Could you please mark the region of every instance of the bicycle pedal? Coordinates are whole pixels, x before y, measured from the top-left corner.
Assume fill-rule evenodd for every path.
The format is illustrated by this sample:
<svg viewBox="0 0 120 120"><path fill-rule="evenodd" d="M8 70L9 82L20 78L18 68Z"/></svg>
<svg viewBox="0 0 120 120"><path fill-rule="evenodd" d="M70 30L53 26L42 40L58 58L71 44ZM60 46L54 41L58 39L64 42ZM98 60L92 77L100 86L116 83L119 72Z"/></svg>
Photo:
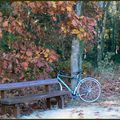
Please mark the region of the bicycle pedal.
<svg viewBox="0 0 120 120"><path fill-rule="evenodd" d="M77 97L76 96L72 96L72 98L74 101Z"/></svg>

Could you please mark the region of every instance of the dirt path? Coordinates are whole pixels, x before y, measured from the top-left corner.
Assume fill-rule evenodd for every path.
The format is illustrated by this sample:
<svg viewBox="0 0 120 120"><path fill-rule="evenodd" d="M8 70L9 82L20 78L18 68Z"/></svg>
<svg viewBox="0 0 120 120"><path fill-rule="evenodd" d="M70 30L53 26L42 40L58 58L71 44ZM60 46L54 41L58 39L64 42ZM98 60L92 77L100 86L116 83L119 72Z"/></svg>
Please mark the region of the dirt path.
<svg viewBox="0 0 120 120"><path fill-rule="evenodd" d="M63 119L61 118L74 118L72 119L77 118L119 118L120 120L120 102L110 101L108 102L101 102L96 104L88 105L83 105L79 106L69 107L63 109L59 109L55 108L51 110L43 111L45 112L41 111L36 111L31 114L27 116L23 116L19 118L23 119L22 118L26 119L45 118L52 118L54 119L59 118Z"/></svg>

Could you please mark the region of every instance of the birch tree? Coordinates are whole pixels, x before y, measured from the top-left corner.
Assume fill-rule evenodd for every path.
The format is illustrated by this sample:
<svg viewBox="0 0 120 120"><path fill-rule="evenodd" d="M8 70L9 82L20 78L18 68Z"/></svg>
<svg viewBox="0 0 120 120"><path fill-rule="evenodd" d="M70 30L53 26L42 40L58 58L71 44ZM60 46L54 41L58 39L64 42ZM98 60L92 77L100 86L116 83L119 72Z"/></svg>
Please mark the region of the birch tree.
<svg viewBox="0 0 120 120"><path fill-rule="evenodd" d="M82 45L83 42L79 40L81 39L79 39L75 37L74 37L72 41L71 57L71 75L73 78L74 74L75 73L81 70L82 70L82 62L83 48L83 43ZM82 15L82 2L78 2L76 5L76 12L78 16ZM76 79L72 79L72 81L71 83L73 90L77 82Z"/></svg>

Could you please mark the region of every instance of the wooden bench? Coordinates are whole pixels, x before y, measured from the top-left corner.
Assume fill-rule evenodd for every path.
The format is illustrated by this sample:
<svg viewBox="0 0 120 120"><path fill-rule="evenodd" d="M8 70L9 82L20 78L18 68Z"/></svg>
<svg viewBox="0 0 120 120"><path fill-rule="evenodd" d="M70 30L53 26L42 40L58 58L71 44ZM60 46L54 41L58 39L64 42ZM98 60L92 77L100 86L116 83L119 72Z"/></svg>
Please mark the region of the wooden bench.
<svg viewBox="0 0 120 120"><path fill-rule="evenodd" d="M37 101L42 99L46 99L47 108L51 109L51 104L50 99L52 98L56 98L57 102L58 102L58 106L59 108L63 108L64 106L64 95L70 94L69 93L68 91L64 91L62 90L62 86L60 84L57 80L58 79L48 79L46 80L39 80L29 81L23 82L11 83L0 84L0 88L1 96L0 102L2 110L2 114L5 114L6 113L6 109L8 106L12 106L13 108L13 113L15 117L19 117L17 116L20 115L20 109L19 104L24 103L32 102L33 101ZM47 92L43 94L34 94L22 96L18 96L8 97L5 96L5 92L8 90L16 89L20 89L28 87L34 87L36 86L45 86L45 88ZM55 84L58 84L60 88L60 90L54 91L50 91L49 89L50 87L48 86L53 85Z"/></svg>

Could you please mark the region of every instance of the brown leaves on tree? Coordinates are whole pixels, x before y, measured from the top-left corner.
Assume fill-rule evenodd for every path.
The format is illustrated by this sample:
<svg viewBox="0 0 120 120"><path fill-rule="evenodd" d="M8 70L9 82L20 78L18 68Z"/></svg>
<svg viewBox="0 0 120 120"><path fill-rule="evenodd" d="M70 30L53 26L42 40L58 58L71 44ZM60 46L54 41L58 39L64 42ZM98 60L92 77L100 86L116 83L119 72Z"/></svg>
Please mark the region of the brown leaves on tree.
<svg viewBox="0 0 120 120"><path fill-rule="evenodd" d="M28 63L27 62L23 62L22 64L21 62L21 66L26 70L28 69Z"/></svg>
<svg viewBox="0 0 120 120"><path fill-rule="evenodd" d="M32 56L32 51L27 51L26 54L29 58L30 57Z"/></svg>
<svg viewBox="0 0 120 120"><path fill-rule="evenodd" d="M37 61L36 66L39 68L44 67L44 63L40 61Z"/></svg>
<svg viewBox="0 0 120 120"><path fill-rule="evenodd" d="M63 33L67 35L74 35L80 39L80 40L84 40L87 41L93 39L94 39L95 31L94 26L95 28L96 22L95 17L87 16L78 16L73 9L73 8L76 3L75 1L41 1L43 2L37 1L25 1L23 2L19 1L15 1L11 3L12 13L12 14L3 17L3 13L1 11L0 14L0 40L3 36L3 31L14 34L17 38L15 42L12 42L11 46L10 47L14 50L8 53L0 53L1 56L0 61L2 64L2 66L0 66L0 74L2 74L0 77L1 81L5 81L4 77L5 78L12 78L16 79L14 75L18 77L22 80L31 79L32 77L37 78L35 79L40 78L40 74L41 75L48 77L46 74L51 70L48 64L49 63L53 62L58 60L59 56L53 50L40 47L35 45L34 42L37 39L44 37L46 33L45 32L44 27L45 29L44 24L42 28L42 24L38 18L32 16L32 14L49 15L52 21L53 27L55 27L56 23L59 19L59 25L56 26L60 28L60 33ZM61 15L59 16L63 15L66 16L61 19L61 18L56 17L57 14ZM92 2L91 3L92 5L96 7L96 3ZM99 11L98 8L97 11Z"/></svg>
<svg viewBox="0 0 120 120"><path fill-rule="evenodd" d="M28 41L24 41L24 46L22 41L20 44L17 40L13 45L15 50L11 52L7 53L0 54L1 55L0 62L1 63L0 68L1 81L2 83L7 82L11 82L10 81L11 80L15 80L16 79L15 77L20 80L30 80L33 76L34 78L35 79L42 78L44 79L50 77L49 74L49 73L51 70L49 65L48 64L48 63L53 62L58 60L58 56L55 51L49 49L41 48L43 47L38 47L31 43L30 42L28 47ZM9 81L6 78L7 78L11 79ZM20 52L15 52L18 51ZM27 74L25 73L28 72ZM43 77L44 75L44 78Z"/></svg>
<svg viewBox="0 0 120 120"><path fill-rule="evenodd" d="M53 62L58 60L58 56L55 52L55 51L47 49L46 50L44 53L44 56L48 62Z"/></svg>
<svg viewBox="0 0 120 120"><path fill-rule="evenodd" d="M71 20L71 18L67 23L67 25L65 26L63 22L62 25L61 29L63 33L64 32L66 34L71 34L75 35L81 40L91 40L93 39L96 32L95 33L94 27L96 26L96 22L95 19L86 17L85 16L81 16L79 17L75 17L75 18ZM70 26L68 27L66 27L66 26ZM71 16L73 16L72 14Z"/></svg>
<svg viewBox="0 0 120 120"><path fill-rule="evenodd" d="M62 14L66 15L65 19L61 20L60 23L61 32L65 33L63 34L75 35L81 40L90 40L94 38L95 32L94 28L96 24L95 19L97 13L98 16L100 12L101 15L101 12L98 7L97 2L89 2L89 4L95 8L93 9L96 9L94 17L89 15L87 16L77 16L77 15L73 9L73 8L76 3L75 1L41 1L43 2L35 1L34 2L28 1L23 2L19 1L14 1L16 2L12 2L11 6L13 9L13 13L14 15L18 15L18 17L16 18L12 16L11 16L7 19L3 21L3 27L6 31L16 33L14 34L19 34L25 37L25 38L36 39L36 37L45 35L41 27L34 21L38 21L31 18L30 17L30 12L26 12L25 9L31 9L33 13L42 14L49 14L51 15L51 19L53 22L53 23L58 20L57 19L55 16L57 14ZM34 35L26 30L25 27L25 21L29 21L32 28L36 33L36 35ZM74 31L76 28L77 34L73 33L73 29ZM86 6L88 5L85 1L84 6L86 5ZM80 32L82 31L79 29L84 29L84 31ZM0 18L2 15L2 13L0 13ZM2 35L0 32L0 37L2 37ZM7 24L10 23L9 25ZM89 11L88 12L89 14Z"/></svg>
<svg viewBox="0 0 120 120"><path fill-rule="evenodd" d="M3 22L3 27L8 27L8 21L7 20Z"/></svg>

